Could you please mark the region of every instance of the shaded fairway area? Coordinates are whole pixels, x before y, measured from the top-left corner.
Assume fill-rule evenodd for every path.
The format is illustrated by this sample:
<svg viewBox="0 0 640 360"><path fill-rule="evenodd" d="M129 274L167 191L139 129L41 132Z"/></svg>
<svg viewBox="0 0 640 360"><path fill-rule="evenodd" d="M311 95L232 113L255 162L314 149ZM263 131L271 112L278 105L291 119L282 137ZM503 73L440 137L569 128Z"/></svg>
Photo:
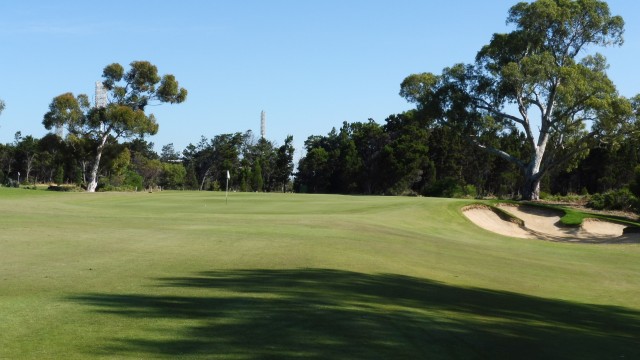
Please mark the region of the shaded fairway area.
<svg viewBox="0 0 640 360"><path fill-rule="evenodd" d="M68 299L85 306L97 316L114 316L134 322L138 319L173 320L184 325L157 338L157 328L147 328L148 337L124 338L111 335L107 346L96 350L96 355L115 354L120 356L146 354L150 357L194 356L248 359L387 359L516 358L520 359L561 358L635 358L639 356L640 312L619 307L586 305L482 289L457 287L423 279L391 274L369 275L351 272L321 269L295 270L204 271L194 276L158 279L154 286L206 290L199 296L120 294L82 294Z"/></svg>
<svg viewBox="0 0 640 360"><path fill-rule="evenodd" d="M282 194L231 194L227 205L223 193L201 192L124 193L66 193L0 188L0 358L15 359L56 358L185 359L424 359L567 358L600 359L640 358L640 246L636 244L573 244L504 237L479 228L463 216L461 209L471 201L446 199Z"/></svg>

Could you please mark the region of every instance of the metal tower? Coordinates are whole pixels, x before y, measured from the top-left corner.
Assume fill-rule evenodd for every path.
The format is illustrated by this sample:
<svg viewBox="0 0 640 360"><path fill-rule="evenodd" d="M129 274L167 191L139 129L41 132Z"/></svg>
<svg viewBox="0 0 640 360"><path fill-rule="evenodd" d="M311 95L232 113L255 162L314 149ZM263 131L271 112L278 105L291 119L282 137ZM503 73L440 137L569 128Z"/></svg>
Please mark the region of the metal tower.
<svg viewBox="0 0 640 360"><path fill-rule="evenodd" d="M266 115L264 111L262 111L261 114L261 137L264 139L266 135Z"/></svg>

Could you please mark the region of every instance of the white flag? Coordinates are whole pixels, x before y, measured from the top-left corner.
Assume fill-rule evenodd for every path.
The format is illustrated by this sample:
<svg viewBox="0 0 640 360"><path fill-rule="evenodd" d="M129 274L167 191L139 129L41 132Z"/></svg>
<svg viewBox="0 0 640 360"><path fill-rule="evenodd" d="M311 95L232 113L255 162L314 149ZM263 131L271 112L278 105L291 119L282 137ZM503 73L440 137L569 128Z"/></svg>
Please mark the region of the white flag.
<svg viewBox="0 0 640 360"><path fill-rule="evenodd" d="M228 169L227 172L227 179L230 179L230 174Z"/></svg>

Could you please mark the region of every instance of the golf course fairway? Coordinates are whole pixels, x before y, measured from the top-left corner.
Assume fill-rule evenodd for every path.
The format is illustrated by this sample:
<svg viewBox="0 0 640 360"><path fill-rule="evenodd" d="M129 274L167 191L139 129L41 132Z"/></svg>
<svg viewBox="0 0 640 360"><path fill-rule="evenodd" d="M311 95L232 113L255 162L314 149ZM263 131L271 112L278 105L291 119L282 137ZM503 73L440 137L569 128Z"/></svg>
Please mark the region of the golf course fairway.
<svg viewBox="0 0 640 360"><path fill-rule="evenodd" d="M429 198L247 193L224 194L219 192L59 193L49 191L0 188L0 359L449 359L624 359L640 358L640 244L580 244L508 237L481 229L461 213L471 201Z"/></svg>

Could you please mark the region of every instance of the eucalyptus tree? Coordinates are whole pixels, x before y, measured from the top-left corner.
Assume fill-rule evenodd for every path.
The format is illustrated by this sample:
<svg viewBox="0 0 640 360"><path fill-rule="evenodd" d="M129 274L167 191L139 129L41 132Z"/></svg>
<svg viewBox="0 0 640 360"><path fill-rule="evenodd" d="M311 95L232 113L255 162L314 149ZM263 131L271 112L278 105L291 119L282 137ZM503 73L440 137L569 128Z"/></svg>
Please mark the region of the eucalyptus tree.
<svg viewBox="0 0 640 360"><path fill-rule="evenodd" d="M613 140L632 113L630 102L619 95L613 83L608 77L606 59L601 54L585 51L591 46L620 46L623 42L624 20L619 16L612 16L606 2L596 0L538 0L530 3L522 2L510 8L507 23L514 25L514 30L506 34L494 34L492 40L479 51L473 64L458 64L445 69L441 75L426 73L409 75L402 83L400 94L408 100L417 103L418 109L466 134L473 144L516 165L524 175L522 194L524 199L534 200L539 198L540 181L544 174L555 168L568 165L586 155L589 149L599 143ZM482 141L489 135L494 137L512 131L524 133L520 156Z"/></svg>
<svg viewBox="0 0 640 360"><path fill-rule="evenodd" d="M174 76L169 74L160 77L156 66L146 61L135 61L130 64L130 69L126 72L120 64L116 63L105 66L102 75L103 79L102 83L108 95L108 101L106 106L91 106L88 96L83 94L75 96L71 93L66 93L55 97L49 107L49 111L44 116L43 124L47 130L57 126L65 126L71 134L79 135L93 139L97 145L94 159L87 188L87 192L94 192L97 186L100 161L104 149L108 144L117 142L119 138L134 138L140 136L155 134L159 129L154 115L145 113L147 105L162 103L181 103L186 100L187 92L184 88L180 88Z"/></svg>

